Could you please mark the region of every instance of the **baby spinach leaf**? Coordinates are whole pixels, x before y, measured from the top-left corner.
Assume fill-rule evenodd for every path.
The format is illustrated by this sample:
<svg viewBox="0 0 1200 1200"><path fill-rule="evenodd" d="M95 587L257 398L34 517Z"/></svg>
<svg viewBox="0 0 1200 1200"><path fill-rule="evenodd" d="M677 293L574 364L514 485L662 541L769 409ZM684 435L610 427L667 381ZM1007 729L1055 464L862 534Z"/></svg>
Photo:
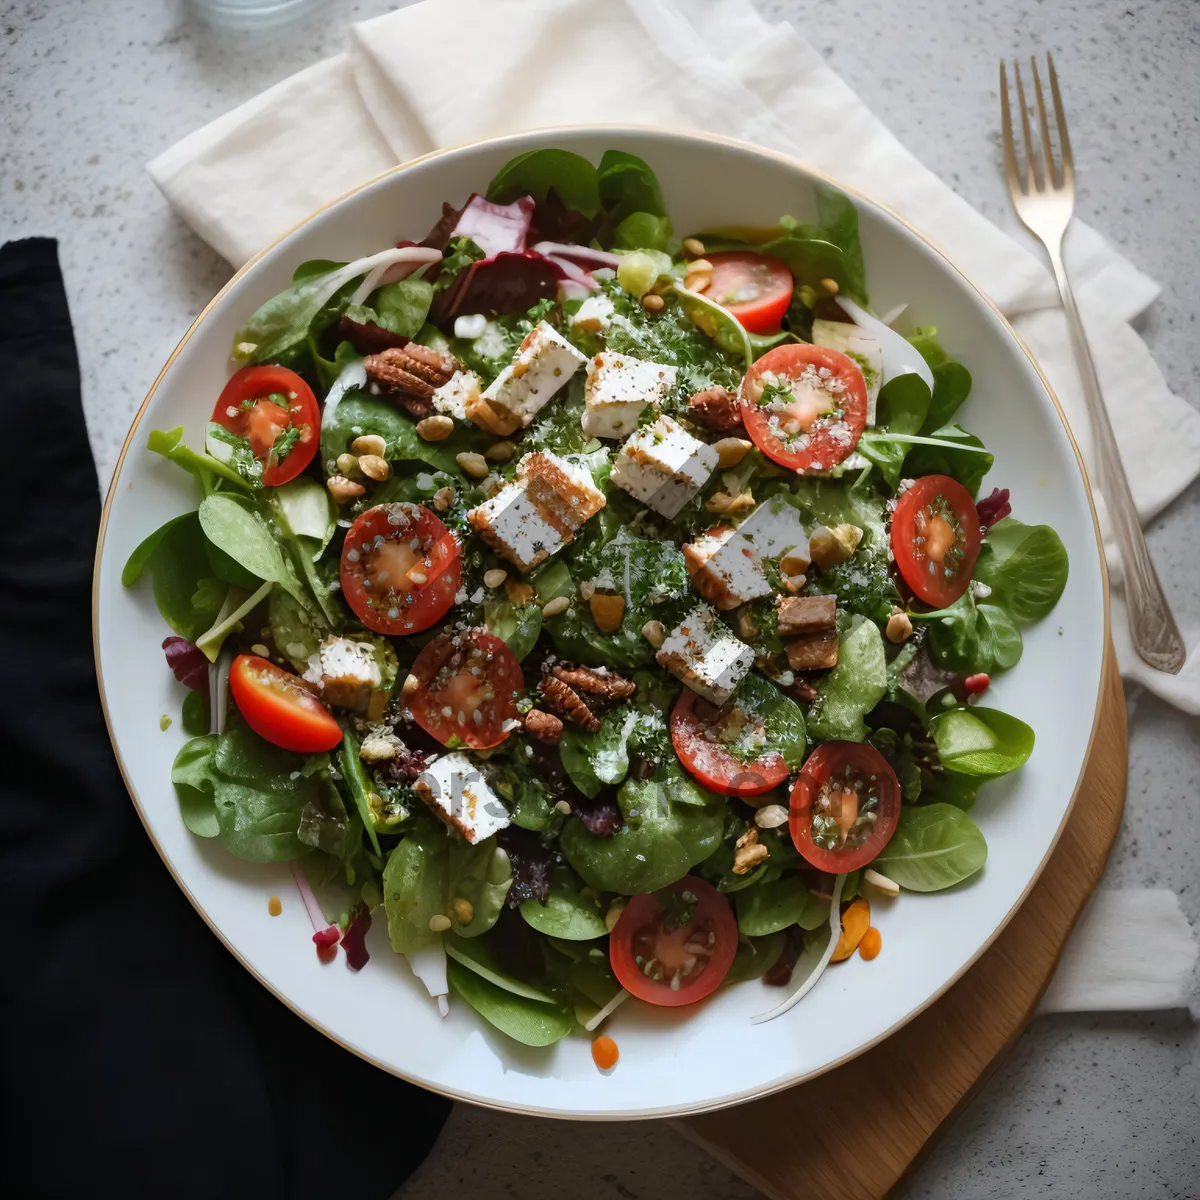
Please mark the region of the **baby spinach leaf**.
<svg viewBox="0 0 1200 1200"><path fill-rule="evenodd" d="M612 249L617 250L656 250L662 252L668 251L672 240L673 228L668 217L644 212L634 212L618 223L612 237Z"/></svg>
<svg viewBox="0 0 1200 1200"><path fill-rule="evenodd" d="M488 185L486 198L494 203L507 204L525 195L532 195L536 201L544 201L551 190L567 208L592 218L599 211L601 202L596 169L587 159L570 151L548 147L526 152L513 158L501 169Z"/></svg>
<svg viewBox="0 0 1200 1200"><path fill-rule="evenodd" d="M969 591L948 607L931 613L912 614L913 618L930 621L927 643L932 657L939 667L970 674L980 672L991 674L1011 668L1019 661L1023 651L1023 641L1020 631L1007 610L992 603L976 603Z"/></svg>
<svg viewBox="0 0 1200 1200"><path fill-rule="evenodd" d="M187 691L181 706L181 724L184 731L192 737L202 736L208 732L210 724L208 712L208 702L206 693Z"/></svg>
<svg viewBox="0 0 1200 1200"><path fill-rule="evenodd" d="M914 442L906 461L906 474L912 477L934 474L948 475L958 480L973 496L977 495L983 479L990 469L994 461L991 453L986 451L981 440L956 425L947 425L918 436L930 439L929 442Z"/></svg>
<svg viewBox="0 0 1200 1200"><path fill-rule="evenodd" d="M928 434L949 424L970 393L972 381L969 371L949 356L937 340L937 328L928 326L915 329L907 339L924 357L934 376L933 396L925 422L919 432Z"/></svg>
<svg viewBox="0 0 1200 1200"><path fill-rule="evenodd" d="M863 434L858 447L865 457L877 466L890 487L894 490L898 485L912 444L897 439L891 435L918 434L924 423L931 401L929 388L915 372L894 377L880 390L877 417L878 430Z"/></svg>
<svg viewBox="0 0 1200 1200"><path fill-rule="evenodd" d="M449 958L465 967L474 974L513 995L543 1003L555 1003L555 997L548 991L516 977L504 969L497 960L490 939L486 937L465 939L449 931L444 937L444 945Z"/></svg>
<svg viewBox="0 0 1200 1200"><path fill-rule="evenodd" d="M259 490L260 485L247 479L237 470L206 453L198 453L183 443L183 425L168 431L153 430L147 438L147 447L150 451L161 455L198 478L208 491L217 477L245 492L253 492Z"/></svg>
<svg viewBox="0 0 1200 1200"><path fill-rule="evenodd" d="M216 838L220 830L214 795L214 783L211 767L211 761L217 739L217 735L206 735L193 738L180 749L173 763L171 775L185 826L195 835L206 838Z"/></svg>
<svg viewBox="0 0 1200 1200"><path fill-rule="evenodd" d="M778 960L784 949L787 939L785 933L780 932L758 938L741 938L732 964L721 986L759 978L766 974Z"/></svg>
<svg viewBox="0 0 1200 1200"><path fill-rule="evenodd" d="M473 846L464 840L452 842L449 849L447 910L452 920L454 933L463 938L474 938L488 931L495 923L503 907L513 881L513 872L509 856L493 837ZM459 920L455 900L466 900L471 906L471 919L465 922Z"/></svg>
<svg viewBox="0 0 1200 1200"><path fill-rule="evenodd" d="M1026 624L1041 620L1055 607L1066 585L1069 567L1067 553L1060 539L1053 529L1046 525L1028 526L1008 516L992 527L985 538L973 576L992 589L987 603L1007 608L1017 623Z"/></svg>
<svg viewBox="0 0 1200 1200"><path fill-rule="evenodd" d="M398 953L408 954L437 942L442 935L430 930L430 918L445 912L449 856L449 841L443 829L423 826L407 834L389 856L383 874L384 904L392 948Z"/></svg>
<svg viewBox="0 0 1200 1200"><path fill-rule="evenodd" d="M255 591L248 594L242 589L232 586L226 590L224 601L212 626L196 638L196 647L212 662L217 662L225 637L244 628L243 621L259 604L265 600L276 585L269 581L264 583Z"/></svg>
<svg viewBox="0 0 1200 1200"><path fill-rule="evenodd" d="M568 941L585 941L603 937L608 932L600 905L594 895L584 896L569 872L563 872L552 885L545 906L534 899L525 900L520 907L521 915L528 924L541 933Z"/></svg>
<svg viewBox="0 0 1200 1200"><path fill-rule="evenodd" d="M882 638L878 627L870 620L856 616L848 630L840 637L839 662L819 685L819 694L810 706L807 723L808 732L816 740L864 741L866 734L863 718L885 695L887 688L887 664Z"/></svg>
<svg viewBox="0 0 1200 1200"><path fill-rule="evenodd" d="M797 925L809 931L830 920L829 905L811 893L802 877L789 874L771 882L765 882L738 892L736 902L738 926L741 933L751 937L765 936Z"/></svg>
<svg viewBox="0 0 1200 1200"><path fill-rule="evenodd" d="M600 728L594 734L571 724L564 729L559 746L563 765L572 782L585 796L594 797L606 786L618 784L624 779L629 768L629 749L656 748L666 743L666 722L663 714L643 704L636 706L620 706L610 709L602 719Z"/></svg>
<svg viewBox="0 0 1200 1200"><path fill-rule="evenodd" d="M727 747L735 757L756 758L767 750L774 751L782 756L789 770L798 770L808 749L803 711L797 703L756 672L750 672L742 681L734 693L733 702L748 714L761 719L765 728L765 744L751 753L740 755L734 746Z"/></svg>
<svg viewBox="0 0 1200 1200"><path fill-rule="evenodd" d="M636 156L620 150L608 150L602 155L597 171L597 182L600 201L610 216L618 222L635 213L645 213L660 217L667 217L666 204L656 175L646 162Z"/></svg>
<svg viewBox="0 0 1200 1200"><path fill-rule="evenodd" d="M306 601L299 580L280 548L265 519L248 502L228 494L218 493L205 497L199 509L200 525L209 541L222 550L258 579L281 585L302 603Z"/></svg>
<svg viewBox="0 0 1200 1200"><path fill-rule="evenodd" d="M417 274L406 279L385 285L373 294L372 299L376 323L396 334L410 338L416 338L426 321L432 303L434 291L433 285Z"/></svg>
<svg viewBox="0 0 1200 1200"><path fill-rule="evenodd" d="M506 599L491 595L484 600L484 620L488 630L502 641L519 661L525 658L536 644L542 625L542 610L538 605L516 606Z"/></svg>
<svg viewBox="0 0 1200 1200"><path fill-rule="evenodd" d="M946 803L902 807L895 833L873 865L908 891L933 892L950 887L975 874L983 867L987 857L987 846L982 833L962 809Z"/></svg>
<svg viewBox="0 0 1200 1200"><path fill-rule="evenodd" d="M543 1003L506 991L452 958L447 964L447 977L452 989L489 1023L506 1035L528 1046L541 1047L550 1045L568 1035L575 1026L574 1016L565 1004Z"/></svg>
<svg viewBox="0 0 1200 1200"><path fill-rule="evenodd" d="M272 490L272 497L281 509L293 534L314 543L308 548L312 559L317 559L331 539L337 527L338 511L327 490L318 481L307 475L303 475Z"/></svg>
<svg viewBox="0 0 1200 1200"><path fill-rule="evenodd" d="M998 710L974 706L956 708L938 714L931 719L929 727L944 769L960 774L988 778L1004 775L1023 766L1033 751L1035 739L1033 730L1019 719Z"/></svg>
<svg viewBox="0 0 1200 1200"><path fill-rule="evenodd" d="M194 642L217 618L227 589L214 578L197 512L192 512L167 522L137 547L123 571L122 580L129 587L146 571L150 574L155 601L161 615L173 632Z"/></svg>
<svg viewBox="0 0 1200 1200"><path fill-rule="evenodd" d="M597 890L630 895L654 891L676 881L720 846L727 808L724 802L683 777L676 761L663 763L661 780L625 781L617 796L628 822L609 837L592 836L577 818L564 822L559 844L569 863L589 886Z"/></svg>

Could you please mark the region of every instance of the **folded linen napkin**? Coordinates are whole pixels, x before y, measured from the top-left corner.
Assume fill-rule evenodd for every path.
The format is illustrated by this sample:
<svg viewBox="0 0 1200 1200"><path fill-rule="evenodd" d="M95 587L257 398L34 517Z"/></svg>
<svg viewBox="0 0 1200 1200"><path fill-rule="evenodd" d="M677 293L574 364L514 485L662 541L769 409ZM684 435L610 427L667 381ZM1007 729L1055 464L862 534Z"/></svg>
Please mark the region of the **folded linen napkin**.
<svg viewBox="0 0 1200 1200"><path fill-rule="evenodd" d="M795 155L888 204L917 228L936 231L933 239L1003 309L1044 367L1088 455L1083 401L1053 280L1043 262L985 219L911 156L791 25L763 20L747 0L691 0L685 5L659 0L429 0L351 27L349 51L313 65L189 136L148 164L151 175L183 220L237 267L317 208L389 166L440 147L533 127L590 122L661 124L739 137ZM1072 273L1140 514L1148 521L1200 474L1200 415L1170 390L1131 322L1155 299L1158 287L1081 222L1075 225L1069 249ZM1153 1008L1179 1005L1195 953L1186 919L1171 893L1109 893L1072 944L1091 948L1066 959L1046 1004L1056 1009L1103 1007ZM1131 651L1119 596L1112 621L1123 672L1183 709L1200 714L1200 655L1193 653L1183 675L1172 678L1147 670ZM438 59L411 53L412 46L441 44L448 29L466 29L491 52L473 60L470 89ZM1156 907L1158 929L1174 932L1163 972L1131 968L1128 948L1145 934L1148 904ZM1109 981L1097 1006L1093 975Z"/></svg>

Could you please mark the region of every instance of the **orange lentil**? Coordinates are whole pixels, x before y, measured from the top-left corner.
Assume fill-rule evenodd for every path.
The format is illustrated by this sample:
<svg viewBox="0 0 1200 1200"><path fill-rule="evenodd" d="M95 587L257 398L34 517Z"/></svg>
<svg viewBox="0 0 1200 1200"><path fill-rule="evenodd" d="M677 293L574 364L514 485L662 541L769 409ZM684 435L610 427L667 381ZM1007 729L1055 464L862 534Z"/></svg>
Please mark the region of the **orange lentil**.
<svg viewBox="0 0 1200 1200"><path fill-rule="evenodd" d="M277 916L281 914L282 909L282 905L278 896L273 895L269 898L268 905L268 911L271 916Z"/></svg>
<svg viewBox="0 0 1200 1200"><path fill-rule="evenodd" d="M619 1052L616 1042L611 1038L604 1035L595 1039L592 1044L591 1049L593 1060L599 1069L606 1070L613 1068L617 1064L619 1057Z"/></svg>
<svg viewBox="0 0 1200 1200"><path fill-rule="evenodd" d="M863 959L868 961L877 957L881 950L882 940L880 932L877 928L870 927L863 936L858 947L858 952Z"/></svg>

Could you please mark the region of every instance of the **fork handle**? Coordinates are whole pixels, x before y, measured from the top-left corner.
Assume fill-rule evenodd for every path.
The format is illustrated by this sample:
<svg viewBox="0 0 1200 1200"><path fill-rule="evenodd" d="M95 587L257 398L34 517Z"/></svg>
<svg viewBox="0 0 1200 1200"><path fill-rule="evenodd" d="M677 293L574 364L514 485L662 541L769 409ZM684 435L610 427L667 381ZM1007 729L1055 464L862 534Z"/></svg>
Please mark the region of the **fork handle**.
<svg viewBox="0 0 1200 1200"><path fill-rule="evenodd" d="M1074 356L1082 381L1092 431L1098 480L1105 498L1122 559L1131 640L1139 656L1153 668L1173 674L1179 673L1186 659L1186 648L1151 560L1098 379L1091 352L1062 257L1061 245L1047 247L1066 314Z"/></svg>

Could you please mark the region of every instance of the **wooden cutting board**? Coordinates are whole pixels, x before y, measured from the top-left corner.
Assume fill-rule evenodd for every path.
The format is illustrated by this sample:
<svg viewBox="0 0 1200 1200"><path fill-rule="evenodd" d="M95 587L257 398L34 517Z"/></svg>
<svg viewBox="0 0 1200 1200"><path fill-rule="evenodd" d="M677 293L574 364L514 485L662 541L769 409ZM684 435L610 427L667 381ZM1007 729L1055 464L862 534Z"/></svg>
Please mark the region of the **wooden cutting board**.
<svg viewBox="0 0 1200 1200"><path fill-rule="evenodd" d="M887 1040L847 1064L793 1089L733 1108L678 1121L677 1127L773 1200L876 1200L887 1195L932 1145L951 1118L980 1089L1028 1023L1052 975L1067 938L1101 876L1121 821L1126 789L1126 709L1121 681L1110 645L1102 688L1101 715L1076 804L1052 858L1023 905L986 953L942 998Z"/></svg>

